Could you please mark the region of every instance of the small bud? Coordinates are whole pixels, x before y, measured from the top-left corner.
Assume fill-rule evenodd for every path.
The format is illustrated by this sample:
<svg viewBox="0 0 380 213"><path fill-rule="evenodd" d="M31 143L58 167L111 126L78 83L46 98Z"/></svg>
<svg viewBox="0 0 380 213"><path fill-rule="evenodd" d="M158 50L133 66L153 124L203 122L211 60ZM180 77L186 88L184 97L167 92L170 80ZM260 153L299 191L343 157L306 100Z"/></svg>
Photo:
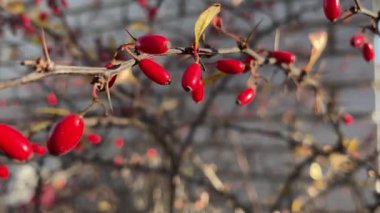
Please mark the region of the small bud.
<svg viewBox="0 0 380 213"><path fill-rule="evenodd" d="M221 29L223 28L223 21L220 15L217 15L213 18L212 23L213 27L220 30Z"/></svg>

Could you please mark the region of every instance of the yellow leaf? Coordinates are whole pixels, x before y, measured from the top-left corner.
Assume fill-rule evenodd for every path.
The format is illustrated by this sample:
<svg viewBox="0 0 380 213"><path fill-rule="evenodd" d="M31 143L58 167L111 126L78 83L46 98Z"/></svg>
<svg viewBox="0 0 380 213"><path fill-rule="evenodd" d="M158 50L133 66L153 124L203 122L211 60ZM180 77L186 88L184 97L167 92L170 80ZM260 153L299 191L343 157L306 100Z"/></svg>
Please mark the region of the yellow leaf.
<svg viewBox="0 0 380 213"><path fill-rule="evenodd" d="M311 155L312 151L311 150L308 146L297 146L294 150L295 155L299 157L302 157Z"/></svg>
<svg viewBox="0 0 380 213"><path fill-rule="evenodd" d="M200 15L195 23L194 29L195 39L195 47L198 48L199 46L199 40L204 31L211 22L215 16L219 13L221 8L221 4L219 3L214 3L214 4L201 13L201 15Z"/></svg>
<svg viewBox="0 0 380 213"><path fill-rule="evenodd" d="M98 210L102 212L109 212L112 208L111 204L107 201L105 200L101 201L98 203Z"/></svg>
<svg viewBox="0 0 380 213"><path fill-rule="evenodd" d="M9 2L6 6L7 9L11 11L11 12L16 14L20 14L24 12L25 12L25 8L23 2L21 1L12 1L14 2Z"/></svg>
<svg viewBox="0 0 380 213"><path fill-rule="evenodd" d="M225 74L220 72L218 72L216 73L211 75L203 79L203 84L206 86L214 84L215 82L224 76L225 76Z"/></svg>
<svg viewBox="0 0 380 213"><path fill-rule="evenodd" d="M309 39L312 45L312 49L310 55L309 61L305 67L304 66L304 71L309 72L316 62L324 50L326 46L328 37L326 31L321 31L319 32L313 33L309 35Z"/></svg>
<svg viewBox="0 0 380 213"><path fill-rule="evenodd" d="M34 123L31 127L30 132L34 133L37 132L41 131L41 130L45 129L51 125L53 123L50 121L40 121L42 122Z"/></svg>
<svg viewBox="0 0 380 213"><path fill-rule="evenodd" d="M376 192L379 193L380 193L380 180L376 180L375 187Z"/></svg>
<svg viewBox="0 0 380 213"><path fill-rule="evenodd" d="M301 211L303 204L302 200L298 199L294 199L296 200L293 200L291 207L292 212L295 213L301 212Z"/></svg>
<svg viewBox="0 0 380 213"><path fill-rule="evenodd" d="M332 170L337 171L347 171L351 169L352 165L352 163L349 157L346 155L338 153L334 153L329 156L329 162L332 169Z"/></svg>
<svg viewBox="0 0 380 213"><path fill-rule="evenodd" d="M178 104L179 104L177 99L167 99L163 101L160 108L166 111L170 111L175 109L176 107L177 109Z"/></svg>
<svg viewBox="0 0 380 213"><path fill-rule="evenodd" d="M38 108L33 111L36 113L46 114L61 115L61 116L68 115L70 113L67 109L59 108L45 107L41 107L43 108Z"/></svg>
<svg viewBox="0 0 380 213"><path fill-rule="evenodd" d="M125 69L121 71L120 71L116 79L116 80L115 84L122 84L126 82L133 84L137 84L138 82L138 81L133 74L131 69Z"/></svg>
<svg viewBox="0 0 380 213"><path fill-rule="evenodd" d="M310 172L310 177L315 180L320 180L323 176L321 166L317 163L315 162L310 165L309 174Z"/></svg>
<svg viewBox="0 0 380 213"><path fill-rule="evenodd" d="M325 181L321 179L322 180L318 180L313 183L314 187L319 190L324 190L327 186Z"/></svg>
<svg viewBox="0 0 380 213"><path fill-rule="evenodd" d="M359 144L357 138L353 138L349 139L345 139L344 141L344 145L348 153L351 153L357 151L359 147Z"/></svg>

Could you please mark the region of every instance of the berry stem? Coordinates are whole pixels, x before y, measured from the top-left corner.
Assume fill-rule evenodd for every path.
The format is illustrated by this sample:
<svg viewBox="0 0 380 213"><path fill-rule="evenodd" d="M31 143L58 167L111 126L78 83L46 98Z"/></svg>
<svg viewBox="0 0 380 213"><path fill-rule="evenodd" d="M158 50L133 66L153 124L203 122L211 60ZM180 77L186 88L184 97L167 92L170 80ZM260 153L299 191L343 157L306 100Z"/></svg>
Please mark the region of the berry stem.
<svg viewBox="0 0 380 213"><path fill-rule="evenodd" d="M129 46L125 46L127 47L124 47L124 49L132 58L138 62L141 60L138 58L138 56L137 56L133 53L131 52L133 51L131 51Z"/></svg>

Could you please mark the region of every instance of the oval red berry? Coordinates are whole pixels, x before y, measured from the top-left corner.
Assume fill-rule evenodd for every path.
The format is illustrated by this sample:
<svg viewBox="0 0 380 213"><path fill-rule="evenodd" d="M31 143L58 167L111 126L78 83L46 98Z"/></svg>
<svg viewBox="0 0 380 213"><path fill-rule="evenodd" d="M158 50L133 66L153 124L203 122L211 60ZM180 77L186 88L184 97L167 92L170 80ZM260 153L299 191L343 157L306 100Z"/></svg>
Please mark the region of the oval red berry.
<svg viewBox="0 0 380 213"><path fill-rule="evenodd" d="M93 144L98 144L100 143L102 139L100 135L93 133L89 134L88 133L86 137L89 142Z"/></svg>
<svg viewBox="0 0 380 213"><path fill-rule="evenodd" d="M358 34L354 35L350 40L350 43L352 47L358 48L362 46L364 44L365 38L363 34Z"/></svg>
<svg viewBox="0 0 380 213"><path fill-rule="evenodd" d="M323 0L323 5L324 13L327 19L328 19L333 22L334 21L335 21L339 18L340 12L340 4L339 0Z"/></svg>
<svg viewBox="0 0 380 213"><path fill-rule="evenodd" d="M141 59L139 62L139 67L148 78L157 83L163 85L169 85L171 82L171 77L169 72L160 65L154 61L150 59L144 58L146 59Z"/></svg>
<svg viewBox="0 0 380 213"><path fill-rule="evenodd" d="M204 96L204 86L202 81L201 80L197 88L191 92L192 98L196 103L200 103L203 100Z"/></svg>
<svg viewBox="0 0 380 213"><path fill-rule="evenodd" d="M5 165L0 165L0 178L4 179L8 179L9 177L9 173L10 175L8 167Z"/></svg>
<svg viewBox="0 0 380 213"><path fill-rule="evenodd" d="M35 154L40 156L44 156L46 153L47 152L46 147L42 146L38 144L32 143L31 146L32 144L32 149Z"/></svg>
<svg viewBox="0 0 380 213"><path fill-rule="evenodd" d="M53 92L49 92L47 96L46 97L47 101L50 106L56 106L58 103L58 99L55 93Z"/></svg>
<svg viewBox="0 0 380 213"><path fill-rule="evenodd" d="M243 72L245 68L245 64L242 62L238 60L234 59L223 59L218 61L217 60L216 68L220 71L229 74L236 74L241 73Z"/></svg>
<svg viewBox="0 0 380 213"><path fill-rule="evenodd" d="M242 105L240 106L246 105L253 101L253 100L255 97L256 93L254 89L255 88L247 88L244 90L238 95L236 100L237 104Z"/></svg>
<svg viewBox="0 0 380 213"><path fill-rule="evenodd" d="M50 133L49 138L47 145L49 152L53 155L59 156L67 153L74 149L79 143L84 131L84 123L82 118L75 114L71 114L58 121L55 125Z"/></svg>
<svg viewBox="0 0 380 213"><path fill-rule="evenodd" d="M136 49L141 52L151 54L162 54L167 52L170 47L170 43L166 37L159 35L144 35L146 36L139 37L136 41Z"/></svg>
<svg viewBox="0 0 380 213"><path fill-rule="evenodd" d="M288 51L284 51L280 50L279 51L275 51L271 53L271 57L275 58L278 61L276 62L282 63L291 64L295 62L296 58L296 56L292 53Z"/></svg>
<svg viewBox="0 0 380 213"><path fill-rule="evenodd" d="M343 117L344 122L346 125L350 125L354 123L354 117L350 114L345 114Z"/></svg>
<svg viewBox="0 0 380 213"><path fill-rule="evenodd" d="M375 54L372 44L368 43L366 43L363 45L362 54L363 56L366 61L368 61L368 62L373 60L375 56Z"/></svg>
<svg viewBox="0 0 380 213"><path fill-rule="evenodd" d="M122 148L123 147L125 143L123 138L119 137L116 138L114 143L115 147L120 148Z"/></svg>
<svg viewBox="0 0 380 213"><path fill-rule="evenodd" d="M17 130L10 126L5 124L0 124L0 150L4 152L4 154L8 156L10 158L22 161L28 160L31 157L32 153L32 148L30 143L28 139Z"/></svg>
<svg viewBox="0 0 380 213"><path fill-rule="evenodd" d="M194 90L198 87L201 80L201 68L200 64L197 63L193 63L187 68L182 77L182 87L183 87L185 91L190 92Z"/></svg>

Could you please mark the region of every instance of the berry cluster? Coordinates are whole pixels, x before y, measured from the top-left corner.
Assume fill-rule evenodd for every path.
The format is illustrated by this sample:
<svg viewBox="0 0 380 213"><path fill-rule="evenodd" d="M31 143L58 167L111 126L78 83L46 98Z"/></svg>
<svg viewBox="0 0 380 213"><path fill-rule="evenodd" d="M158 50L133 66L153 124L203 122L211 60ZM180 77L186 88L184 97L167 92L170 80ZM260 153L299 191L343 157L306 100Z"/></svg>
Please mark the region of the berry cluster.
<svg viewBox="0 0 380 213"><path fill-rule="evenodd" d="M355 48L361 48L362 46L362 55L365 60L369 62L373 60L375 56L375 53L372 44L366 41L366 39L364 35L360 33L353 36L350 41L351 46ZM328 19L332 22L336 21L339 19L341 12L340 0L323 0L323 7L324 13L327 19ZM355 11L359 8L353 7L354 12ZM366 28L363 28L363 32L364 30Z"/></svg>
<svg viewBox="0 0 380 213"><path fill-rule="evenodd" d="M71 114L59 121L54 125L49 135L47 143L47 149L50 154L58 156L68 153L77 146L84 132L84 124L83 120L79 115ZM23 134L13 127L6 124L0 123L0 150L8 157L13 160L20 161L26 161L32 158L33 153L39 156L42 156L46 154L46 148L36 143L30 142ZM0 165L0 178L8 178L9 174L8 169L5 165ZM92 135L91 140L98 141L99 139Z"/></svg>
<svg viewBox="0 0 380 213"><path fill-rule="evenodd" d="M350 43L352 47L357 48L361 48L362 46L362 55L365 60L368 61L368 62L373 60L375 55L373 45L370 43L366 42L365 36L362 34L360 33L355 35L350 39Z"/></svg>

